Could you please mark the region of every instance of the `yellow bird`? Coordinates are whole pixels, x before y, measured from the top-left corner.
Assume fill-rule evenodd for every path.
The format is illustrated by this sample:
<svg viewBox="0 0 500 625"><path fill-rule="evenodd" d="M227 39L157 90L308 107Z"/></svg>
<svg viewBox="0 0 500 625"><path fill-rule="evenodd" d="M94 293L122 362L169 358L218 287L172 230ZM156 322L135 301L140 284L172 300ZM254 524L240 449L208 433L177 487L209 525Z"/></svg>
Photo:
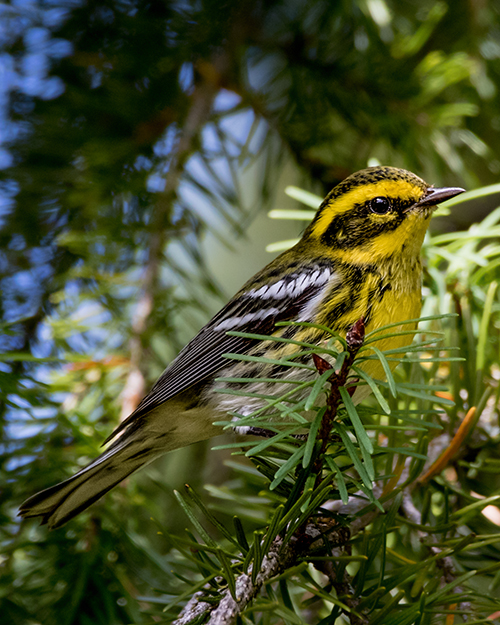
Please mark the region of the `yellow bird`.
<svg viewBox="0 0 500 625"><path fill-rule="evenodd" d="M31 497L21 505L20 514L25 517L39 517L52 528L57 528L85 509L129 475L166 452L219 434L222 430L212 424L229 412L247 416L266 405L266 399L220 393L228 384L215 379L221 377L256 378L256 382L244 385L247 392L263 395L282 393L283 385L260 381L265 378L306 380L315 375L313 369L225 359L224 353L251 354L277 360L298 348L290 344L228 336L228 330L270 335L274 334L315 344L321 344L327 336L318 329L301 326L275 326L280 321L301 321L322 324L343 335L362 316L368 332L383 326L419 317L421 307L421 272L420 251L435 205L464 192L461 188L434 188L412 173L392 167L372 167L349 176L329 193L297 244L279 256L251 279L197 334L164 372L137 408L109 437L110 445L99 457L72 477ZM392 349L410 344L411 335L383 339L378 344L379 349ZM374 360L368 372L375 377L384 377Z"/></svg>

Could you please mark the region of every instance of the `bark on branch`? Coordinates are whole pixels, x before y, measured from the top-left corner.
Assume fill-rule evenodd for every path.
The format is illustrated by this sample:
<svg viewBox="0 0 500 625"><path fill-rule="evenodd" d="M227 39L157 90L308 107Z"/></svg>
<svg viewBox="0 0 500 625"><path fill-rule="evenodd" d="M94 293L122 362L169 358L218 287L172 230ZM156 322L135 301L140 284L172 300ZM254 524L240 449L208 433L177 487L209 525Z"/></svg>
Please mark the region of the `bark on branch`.
<svg viewBox="0 0 500 625"><path fill-rule="evenodd" d="M345 517L354 517L348 528L336 525L331 517L326 519L327 529L317 521L310 521L293 536L286 548L281 549L281 539L277 539L271 547L270 552L264 559L255 583L252 583L251 574L240 575L236 580L236 601L227 589L217 607L203 601L203 591L196 593L186 605L173 625L187 625L202 614L212 611L207 625L235 625L238 617L258 594L264 585L272 581L274 577L295 566L310 553L324 544L325 535L329 545L341 555L350 539L362 531L382 513L377 509L373 508L364 515L356 517L368 504L361 491L348 498L348 503L344 504L338 500L322 506ZM368 621L366 615L357 611L358 602L350 583L350 577L345 573L339 580L331 562L326 561L320 563L314 562L314 566L328 577L337 594L348 608L344 613L352 625L365 625ZM403 491L402 510L412 522L421 525L421 515L414 505L410 494L415 484L409 484ZM445 583L453 582L457 575L451 557L445 557L438 560ZM394 488L406 483L411 459L409 458ZM429 463L433 462L440 453L440 447L431 445L429 451ZM380 499L384 493L381 486L375 485L373 491L374 498ZM393 499L387 499L382 505L385 511L392 505ZM430 546L433 555L443 551L438 546ZM427 539L428 533L419 530L420 540ZM468 603L460 603L460 609L471 609Z"/></svg>
<svg viewBox="0 0 500 625"><path fill-rule="evenodd" d="M351 531L344 526L338 525L331 517L320 521L308 522L306 526L299 529L287 545L283 546L279 537L273 542L268 555L264 557L261 567L254 583L250 574L242 574L236 580L236 601L228 590L223 593L223 597L217 607L203 601L203 592L197 592L186 605L172 625L187 625L202 614L212 610L207 625L235 625L237 618L260 592L261 588L275 577L290 568L295 566L309 553L322 547L326 539L331 547L343 551L351 537ZM320 564L317 568L327 576L349 609L347 615L353 625L362 625L367 622L364 615L355 613L357 602L350 591L349 578L345 574L340 580L336 577L335 572ZM341 514L354 514L366 507L366 500L353 497L351 501L337 510ZM360 531L372 522L377 513L367 513L356 520L356 532Z"/></svg>

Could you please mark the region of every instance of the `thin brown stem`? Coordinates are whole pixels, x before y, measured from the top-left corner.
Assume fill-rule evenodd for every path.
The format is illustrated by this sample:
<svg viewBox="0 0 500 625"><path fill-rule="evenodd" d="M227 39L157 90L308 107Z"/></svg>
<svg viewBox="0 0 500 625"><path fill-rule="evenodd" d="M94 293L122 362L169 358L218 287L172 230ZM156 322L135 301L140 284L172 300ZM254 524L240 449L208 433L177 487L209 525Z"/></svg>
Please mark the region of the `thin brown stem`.
<svg viewBox="0 0 500 625"><path fill-rule="evenodd" d="M349 529L330 518L321 518L308 522L295 533L285 546L279 536L273 542L268 553L263 559L262 564L254 582L250 571L242 574L236 578L236 600L227 589L222 594L222 599L216 607L203 600L203 592L196 593L185 607L173 625L187 625L204 613L211 611L208 625L234 625L237 621L238 617L260 592L261 588L282 572L296 565L312 551L320 554L326 543L332 548L344 549L351 536ZM350 609L346 614L352 625L363 625L367 622L364 616L356 612L356 602L349 584L349 579L343 575L341 580L337 579L332 569L329 579Z"/></svg>
<svg viewBox="0 0 500 625"><path fill-rule="evenodd" d="M321 442L321 446L314 463L313 470L318 477L317 484L321 479L321 475L323 467L323 459L329 443L334 421L336 417L338 409L342 401L340 392L340 388L346 385L349 373L356 356L364 341L365 329L364 318L360 318L349 330L346 335L346 339L348 355L344 360L340 369L338 372L333 372L329 379L330 387L330 391L327 398L326 410L323 416L318 434L318 438ZM314 363L320 374L327 370L332 368L330 364L318 355L313 354Z"/></svg>
<svg viewBox="0 0 500 625"><path fill-rule="evenodd" d="M177 142L170 156L170 161L164 189L156 203L150 228L150 235L148 243L148 258L141 282L142 286L132 321L132 332L129 344L130 352L130 368L122 395L121 419L126 418L137 406L145 390L145 379L141 367L143 362L145 338L153 308L154 294L156 294L161 264L174 203L177 197L177 189L187 161L197 148L197 138L210 117L215 99L229 67L229 56L223 52L219 52L201 66L200 77L191 97L191 104L182 127L178 133Z"/></svg>

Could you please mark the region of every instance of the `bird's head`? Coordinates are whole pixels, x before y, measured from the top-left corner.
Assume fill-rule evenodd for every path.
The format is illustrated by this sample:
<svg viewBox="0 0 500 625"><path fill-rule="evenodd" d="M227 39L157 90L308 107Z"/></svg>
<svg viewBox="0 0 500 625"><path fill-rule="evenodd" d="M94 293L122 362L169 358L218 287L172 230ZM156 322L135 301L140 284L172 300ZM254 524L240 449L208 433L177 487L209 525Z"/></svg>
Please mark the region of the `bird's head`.
<svg viewBox="0 0 500 625"><path fill-rule="evenodd" d="M303 240L310 242L317 241L335 251L337 255L345 254L360 261L375 262L381 258L403 253L418 256L433 211L438 204L463 192L461 188L435 188L408 171L392 167L380 166L359 171L345 179L328 194L305 233Z"/></svg>

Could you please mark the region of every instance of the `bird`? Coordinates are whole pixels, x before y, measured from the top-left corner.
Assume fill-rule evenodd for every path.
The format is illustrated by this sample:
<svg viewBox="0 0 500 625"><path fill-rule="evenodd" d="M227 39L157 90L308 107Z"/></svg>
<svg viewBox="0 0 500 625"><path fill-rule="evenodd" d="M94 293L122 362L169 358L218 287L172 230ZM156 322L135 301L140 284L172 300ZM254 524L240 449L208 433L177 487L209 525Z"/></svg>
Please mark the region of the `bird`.
<svg viewBox="0 0 500 625"><path fill-rule="evenodd" d="M267 405L264 395L278 395L289 382L315 376L313 367L285 367L278 361L299 349L294 343L259 340L233 335L230 331L278 336L319 345L326 339L318 325L323 325L344 336L353 324L363 317L367 332L392 324L418 318L421 310L422 269L420 252L432 213L438 204L463 192L459 187L436 188L409 171L389 166L375 166L353 173L341 182L327 195L296 245L282 253L248 281L181 351L163 373L132 414L117 427L103 444L110 444L101 455L70 478L32 496L21 505L19 513L23 518L38 517L51 529L58 528L80 513L131 474L167 452L221 434L221 427L213 424L229 413L238 416L247 416ZM224 393L230 383L219 378L255 378L248 386L248 395ZM407 346L413 338L407 333L377 341L380 350ZM270 361L228 360L227 353L266 357ZM370 360L366 372L383 380L385 375L376 360ZM280 383L266 382L269 378L279 379Z"/></svg>

